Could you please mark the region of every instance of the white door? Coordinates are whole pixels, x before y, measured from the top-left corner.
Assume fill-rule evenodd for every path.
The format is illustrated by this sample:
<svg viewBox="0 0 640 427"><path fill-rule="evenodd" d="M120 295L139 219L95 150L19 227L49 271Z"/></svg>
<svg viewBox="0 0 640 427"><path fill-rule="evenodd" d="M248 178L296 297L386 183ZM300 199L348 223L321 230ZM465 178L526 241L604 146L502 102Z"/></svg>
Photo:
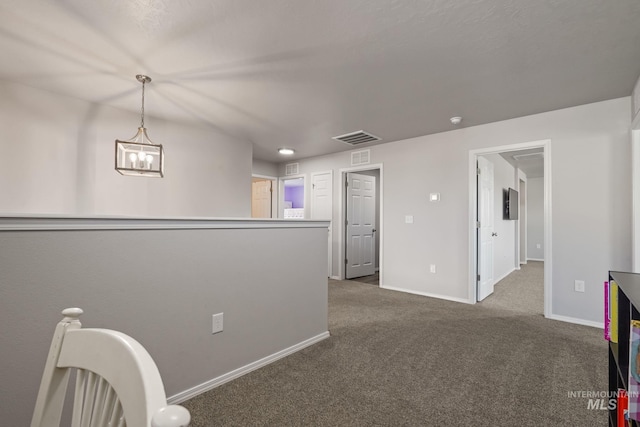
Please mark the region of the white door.
<svg viewBox="0 0 640 427"><path fill-rule="evenodd" d="M494 165L484 157L478 157L478 178L477 193L478 205L477 210L480 227L478 229L478 275L477 300L481 301L494 292L493 260L494 214Z"/></svg>
<svg viewBox="0 0 640 427"><path fill-rule="evenodd" d="M312 219L328 220L331 221L333 212L332 199L332 172L326 172L325 173L313 174L312 179L311 218ZM332 227L330 222L328 233L328 277L332 276Z"/></svg>
<svg viewBox="0 0 640 427"><path fill-rule="evenodd" d="M346 229L346 270L345 275L347 279L375 274L375 245L374 232L376 209L375 177L354 173L347 173L347 209L346 216L347 220Z"/></svg>
<svg viewBox="0 0 640 427"><path fill-rule="evenodd" d="M251 212L252 218L271 218L272 214L271 212L272 206L272 180L256 180L252 182L252 195Z"/></svg>

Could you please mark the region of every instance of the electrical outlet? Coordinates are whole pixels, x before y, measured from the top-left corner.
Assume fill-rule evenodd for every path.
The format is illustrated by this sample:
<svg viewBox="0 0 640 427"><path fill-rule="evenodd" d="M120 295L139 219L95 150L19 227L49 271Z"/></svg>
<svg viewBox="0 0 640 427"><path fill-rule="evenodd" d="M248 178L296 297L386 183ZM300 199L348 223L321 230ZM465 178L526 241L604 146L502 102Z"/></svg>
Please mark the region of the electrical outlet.
<svg viewBox="0 0 640 427"><path fill-rule="evenodd" d="M581 280L575 280L574 284L574 288L576 292L585 292L585 282Z"/></svg>
<svg viewBox="0 0 640 427"><path fill-rule="evenodd" d="M411 215L406 215L405 218L405 223L410 224L412 224L414 221L414 217Z"/></svg>
<svg viewBox="0 0 640 427"><path fill-rule="evenodd" d="M431 264L430 267L430 272L432 273L436 273L436 266L435 264Z"/></svg>
<svg viewBox="0 0 640 427"><path fill-rule="evenodd" d="M212 315L212 334L215 334L223 331L223 313L220 313Z"/></svg>
<svg viewBox="0 0 640 427"><path fill-rule="evenodd" d="M541 249L541 245L539 242L536 246L537 249Z"/></svg>

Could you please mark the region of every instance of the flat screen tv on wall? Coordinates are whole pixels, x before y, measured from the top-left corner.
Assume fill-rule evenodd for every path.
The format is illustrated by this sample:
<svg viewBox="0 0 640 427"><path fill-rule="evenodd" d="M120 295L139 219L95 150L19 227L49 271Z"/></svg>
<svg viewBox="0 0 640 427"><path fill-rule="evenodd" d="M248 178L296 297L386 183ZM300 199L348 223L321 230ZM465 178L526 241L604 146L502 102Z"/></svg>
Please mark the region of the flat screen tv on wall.
<svg viewBox="0 0 640 427"><path fill-rule="evenodd" d="M504 190L504 213L503 218L506 220L517 220L518 218L519 199L518 192L511 188Z"/></svg>

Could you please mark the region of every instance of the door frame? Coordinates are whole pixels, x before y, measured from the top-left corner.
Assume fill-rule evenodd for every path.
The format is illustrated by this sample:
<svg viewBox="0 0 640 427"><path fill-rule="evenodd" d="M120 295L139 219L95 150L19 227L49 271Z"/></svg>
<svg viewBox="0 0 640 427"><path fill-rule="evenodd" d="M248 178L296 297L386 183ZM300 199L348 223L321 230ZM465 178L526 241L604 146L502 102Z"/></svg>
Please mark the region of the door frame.
<svg viewBox="0 0 640 427"><path fill-rule="evenodd" d="M312 186L313 184L314 177L318 175L329 174L331 178L331 217L330 226L329 233L330 231L331 242L328 249L328 258L329 256L328 264L330 276L333 272L333 233L334 223L333 219L334 213L334 201L333 192L335 188L333 180L334 174L334 170L327 170L325 171L314 172L310 174L310 182ZM314 199L311 193L310 195L310 203L309 218L313 218Z"/></svg>
<svg viewBox="0 0 640 427"><path fill-rule="evenodd" d="M544 156L544 175L543 179L544 197L544 317L551 317L553 313L552 308L552 251L551 182L551 139L542 140L470 150L469 155L469 165L468 169L469 185L469 282L468 290L469 302L473 304L477 303L477 243L476 221L477 215L477 157L481 155L495 154L534 148L543 148Z"/></svg>
<svg viewBox="0 0 640 427"><path fill-rule="evenodd" d="M277 203L279 191L278 190L278 177L258 174L252 174L252 183L254 178L265 180L271 180L272 184L271 205L271 218L278 218L278 210L277 212L278 202Z"/></svg>
<svg viewBox="0 0 640 427"><path fill-rule="evenodd" d="M284 181L289 180L303 178L304 184L303 186L304 190L304 219L308 219L310 214L309 205L308 180L306 174L296 174L294 175L288 175L278 178L278 193L277 214L276 218L283 219L284 217L283 211L284 207L284 198L285 194L284 187Z"/></svg>
<svg viewBox="0 0 640 427"><path fill-rule="evenodd" d="M379 241L379 253L377 254L379 258L379 287L383 288L384 280L384 276L383 272L384 266L384 218L383 216L384 208L383 163L371 164L339 169L338 192L340 215L338 223L338 235L336 240L338 241L338 280L345 280L345 268L344 264L345 254L345 236L346 230L345 226L346 216L346 194L344 184L347 173L372 170L379 170L380 174L379 192L378 196L380 200L380 208L378 213L380 218L380 230L377 230Z"/></svg>
<svg viewBox="0 0 640 427"><path fill-rule="evenodd" d="M632 272L640 272L640 186L639 182L640 176L640 113L636 116L636 120L631 127L631 143L632 165L632 238Z"/></svg>
<svg viewBox="0 0 640 427"><path fill-rule="evenodd" d="M527 205L528 179L522 171L518 170L517 174L518 190L520 199L519 202L519 206L520 218L516 235L517 239L516 252L516 269L520 270L522 265L527 263L527 240L528 242L527 225L528 218ZM522 189L522 184L524 184L524 195ZM522 260L524 256L524 263Z"/></svg>

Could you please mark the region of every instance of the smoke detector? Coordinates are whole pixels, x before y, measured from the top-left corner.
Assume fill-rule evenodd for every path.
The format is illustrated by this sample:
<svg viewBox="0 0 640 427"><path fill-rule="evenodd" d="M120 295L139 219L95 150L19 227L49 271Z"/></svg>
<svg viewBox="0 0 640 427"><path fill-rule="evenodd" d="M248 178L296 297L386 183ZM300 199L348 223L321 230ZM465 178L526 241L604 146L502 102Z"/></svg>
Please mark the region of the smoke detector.
<svg viewBox="0 0 640 427"><path fill-rule="evenodd" d="M450 122L454 125L457 125L461 123L462 119L462 117L456 116L450 118Z"/></svg>

